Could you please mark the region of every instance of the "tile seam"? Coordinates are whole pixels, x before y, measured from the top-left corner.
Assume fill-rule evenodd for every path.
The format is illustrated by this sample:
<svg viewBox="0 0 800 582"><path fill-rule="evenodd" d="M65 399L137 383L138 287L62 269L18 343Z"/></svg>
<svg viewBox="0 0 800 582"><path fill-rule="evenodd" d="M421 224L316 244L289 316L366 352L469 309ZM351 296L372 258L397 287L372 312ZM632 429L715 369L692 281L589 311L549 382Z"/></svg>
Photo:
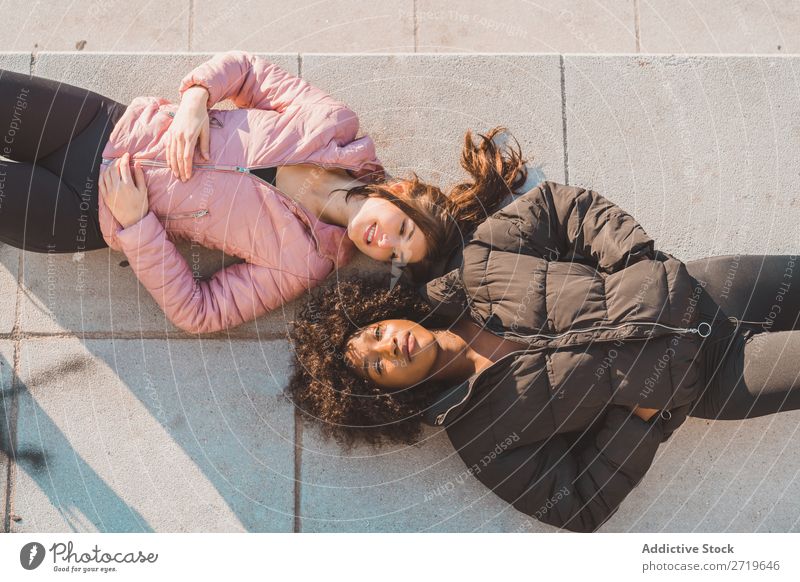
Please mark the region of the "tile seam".
<svg viewBox="0 0 800 582"><path fill-rule="evenodd" d="M562 116L563 153L564 161L564 184L569 185L568 141L567 128L567 110L566 99L565 76L565 58L563 54L560 57L560 72L561 94Z"/></svg>
<svg viewBox="0 0 800 582"><path fill-rule="evenodd" d="M18 251L18 262L17 285L15 297L15 311L14 322L10 336L13 345L10 410L7 414L8 422L7 426L8 432L8 452L7 456L5 501L3 531L10 532L14 506L13 501L16 466L17 435L19 400L19 385L20 351L21 341L19 331L22 296L22 282L24 275L24 264L23 253Z"/></svg>
<svg viewBox="0 0 800 582"><path fill-rule="evenodd" d="M412 13L413 47L413 52L416 53L418 52L419 40L419 34L418 36L419 27L417 5L417 0L412 0Z"/></svg>
<svg viewBox="0 0 800 582"><path fill-rule="evenodd" d="M192 50L193 39L194 17L194 0L188 0L188 24L187 45L187 49L190 53Z"/></svg>
<svg viewBox="0 0 800 582"><path fill-rule="evenodd" d="M302 491L301 484L302 470L301 472L302 454L303 432L303 418L294 404L294 446L294 487L293 491L294 495L294 510L293 533L302 533L301 504L301 497Z"/></svg>

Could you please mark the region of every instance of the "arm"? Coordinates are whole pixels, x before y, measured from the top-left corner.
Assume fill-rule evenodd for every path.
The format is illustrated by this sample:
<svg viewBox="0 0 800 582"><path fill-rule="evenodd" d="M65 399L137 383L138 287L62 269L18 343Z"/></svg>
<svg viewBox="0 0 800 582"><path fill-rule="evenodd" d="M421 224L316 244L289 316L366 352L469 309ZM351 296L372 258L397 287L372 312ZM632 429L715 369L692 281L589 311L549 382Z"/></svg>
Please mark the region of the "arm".
<svg viewBox="0 0 800 582"><path fill-rule="evenodd" d="M563 260L569 253L574 252L591 259L600 270L611 273L621 270L640 260L654 257L654 241L628 213L595 191L545 181L494 214L478 227L477 234L483 233L483 238L496 246L504 246L553 260ZM492 229L490 234L483 229Z"/></svg>
<svg viewBox="0 0 800 582"><path fill-rule="evenodd" d="M189 333L208 333L236 326L259 317L302 293L314 280L249 263L236 264L220 270L207 280L196 280L186 261L169 239L163 226L152 212L148 212L140 221L117 232L117 239L133 270L173 324Z"/></svg>
<svg viewBox="0 0 800 582"><path fill-rule="evenodd" d="M607 413L602 425L594 437L578 450L572 450L564 435L555 435L542 443L509 449L488 462L484 468L479 462L475 474L498 495L517 509L548 524L574 531L593 532L614 514L624 499L639 482L649 468L663 436L660 420L646 422L623 407L613 405Z"/></svg>
<svg viewBox="0 0 800 582"><path fill-rule="evenodd" d="M307 126L303 129L319 139L320 147L340 148L335 153L345 159L351 158L363 160L362 167L351 172L354 178L372 181L383 179L383 169L375 154L373 141L366 136L356 140L359 128L358 116L344 104L336 100L322 90L295 76L267 60L244 51L230 51L219 54L197 67L182 79L179 90L183 101L188 100L191 107L212 107L220 101L230 98L237 107L273 110L282 113L291 108L315 107L320 109L314 116L314 126ZM196 115L197 119L190 137L186 141L195 147L191 137L198 133L197 127L201 122L207 124L207 117ZM173 172L179 170L177 161L173 165ZM190 161L185 161L184 166L190 166Z"/></svg>
<svg viewBox="0 0 800 582"><path fill-rule="evenodd" d="M252 108L283 111L291 104L303 104L326 103L334 107L343 107L343 104L335 100L326 93L261 57L255 56L247 52L238 50L219 53L187 74L181 81L179 89L181 96L192 86L199 85L207 89L209 94L207 107L211 108L220 101L230 98L238 108Z"/></svg>

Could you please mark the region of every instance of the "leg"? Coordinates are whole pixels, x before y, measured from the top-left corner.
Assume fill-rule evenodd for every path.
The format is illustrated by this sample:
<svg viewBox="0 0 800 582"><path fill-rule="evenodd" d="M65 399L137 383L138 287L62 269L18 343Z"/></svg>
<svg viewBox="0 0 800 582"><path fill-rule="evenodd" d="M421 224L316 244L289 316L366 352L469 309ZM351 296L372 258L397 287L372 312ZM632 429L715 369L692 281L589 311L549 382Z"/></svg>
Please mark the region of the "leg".
<svg viewBox="0 0 800 582"><path fill-rule="evenodd" d="M758 332L750 337L745 333L737 333L730 345L730 349L719 357L713 357L713 370L705 389L696 402L690 416L712 419L742 419L756 417L783 411L800 409L800 367L796 366L800 358L800 331Z"/></svg>
<svg viewBox="0 0 800 582"><path fill-rule="evenodd" d="M25 162L0 162L0 242L33 252L51 252L55 253L85 251L102 248L106 246L90 209L91 204L97 204L97 197L85 192L77 193L55 174L45 168Z"/></svg>
<svg viewBox="0 0 800 582"><path fill-rule="evenodd" d="M800 329L800 281L796 280L800 275L800 263L795 255L726 255L701 259L687 263L687 271L700 282L705 282L704 292L701 296L701 311L708 316L722 318L733 317L744 322L756 331L783 331Z"/></svg>
<svg viewBox="0 0 800 582"><path fill-rule="evenodd" d="M116 122L124 111L125 106L91 91L52 80L0 70L0 155L11 161L0 160L0 240L23 249L39 252L72 252L106 247L101 235L97 216L98 178L102 150Z"/></svg>

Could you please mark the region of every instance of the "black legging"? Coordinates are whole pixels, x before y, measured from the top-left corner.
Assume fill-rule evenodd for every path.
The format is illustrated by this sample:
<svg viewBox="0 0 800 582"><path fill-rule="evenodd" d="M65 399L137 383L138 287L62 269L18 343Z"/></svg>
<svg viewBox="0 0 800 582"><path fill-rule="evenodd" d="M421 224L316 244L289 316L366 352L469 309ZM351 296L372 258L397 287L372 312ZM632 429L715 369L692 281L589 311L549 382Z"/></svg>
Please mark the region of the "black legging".
<svg viewBox="0 0 800 582"><path fill-rule="evenodd" d="M7 159L0 159L0 241L29 251L62 253L99 249L107 246L101 235L98 218L98 180L102 151L115 124L125 111L125 105L88 90L52 80L0 69L0 156Z"/></svg>
<svg viewBox="0 0 800 582"><path fill-rule="evenodd" d="M712 334L704 340L699 357L703 364L706 385L697 398L690 416L712 419L741 419L761 416L785 410L800 410L800 262L795 255L724 255L688 262L687 269L699 284L705 283L699 302L702 320L712 323Z"/></svg>

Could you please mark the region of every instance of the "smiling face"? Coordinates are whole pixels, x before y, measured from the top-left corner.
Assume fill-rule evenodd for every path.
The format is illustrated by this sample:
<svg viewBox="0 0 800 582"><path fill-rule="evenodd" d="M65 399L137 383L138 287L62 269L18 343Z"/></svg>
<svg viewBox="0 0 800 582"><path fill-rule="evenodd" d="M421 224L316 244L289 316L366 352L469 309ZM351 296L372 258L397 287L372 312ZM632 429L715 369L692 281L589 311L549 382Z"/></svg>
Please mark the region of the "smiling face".
<svg viewBox="0 0 800 582"><path fill-rule="evenodd" d="M424 259L427 249L427 243L423 233L409 216L388 200L377 197L368 197L347 226L347 235L361 252L374 259L383 262L397 261L403 264L415 263Z"/></svg>
<svg viewBox="0 0 800 582"><path fill-rule="evenodd" d="M439 346L433 333L421 325L408 320L384 320L374 323L353 335L347 343L346 356L347 361L356 371L358 375L387 390L397 390L410 387L430 377L438 354Z"/></svg>

